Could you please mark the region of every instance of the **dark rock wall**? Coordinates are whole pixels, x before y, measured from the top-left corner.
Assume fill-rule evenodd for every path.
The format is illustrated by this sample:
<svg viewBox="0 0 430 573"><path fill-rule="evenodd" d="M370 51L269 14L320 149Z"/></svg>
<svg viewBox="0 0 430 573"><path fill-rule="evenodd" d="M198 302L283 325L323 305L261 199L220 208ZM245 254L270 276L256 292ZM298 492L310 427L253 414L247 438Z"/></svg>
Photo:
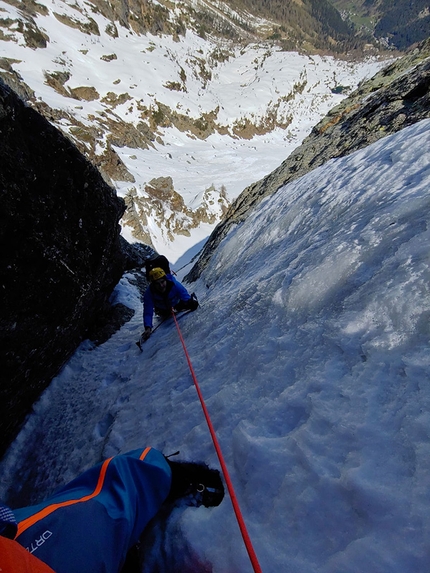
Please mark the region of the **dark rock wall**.
<svg viewBox="0 0 430 573"><path fill-rule="evenodd" d="M197 262L185 278L189 282L196 280L207 265L214 251L232 226L245 220L253 208L265 197L274 193L282 186L302 176L333 158L345 156L365 147L378 140L430 116L430 39L365 82L350 96L328 113L303 142L278 168L261 180L246 188L231 205L222 221L211 234Z"/></svg>
<svg viewBox="0 0 430 573"><path fill-rule="evenodd" d="M108 298L122 275L124 263L119 236L119 220L124 210L124 203L104 181L99 173L60 132L34 110L26 106L9 88L0 83L0 395L0 455L11 441L34 402L98 320L108 305Z"/></svg>

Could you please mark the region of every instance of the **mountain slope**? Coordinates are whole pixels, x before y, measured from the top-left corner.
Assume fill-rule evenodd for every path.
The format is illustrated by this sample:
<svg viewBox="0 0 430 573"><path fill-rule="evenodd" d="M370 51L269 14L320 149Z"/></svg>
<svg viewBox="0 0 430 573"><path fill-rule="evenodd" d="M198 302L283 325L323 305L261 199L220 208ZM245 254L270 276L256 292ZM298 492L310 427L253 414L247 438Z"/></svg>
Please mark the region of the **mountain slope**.
<svg viewBox="0 0 430 573"><path fill-rule="evenodd" d="M286 50L312 51L321 50L338 53L346 53L353 48L363 48L363 41L355 37L353 29L340 16L337 10L326 0L304 0L300 2L289 0L256 1L252 0L231 0L225 4L244 15L252 30L258 31L249 15L264 18L264 25L260 27L260 34L265 31L265 36L277 41ZM218 7L221 3L216 3ZM209 6L210 2L205 3Z"/></svg>
<svg viewBox="0 0 430 573"><path fill-rule="evenodd" d="M330 0L331 4L336 7L346 20L354 23L357 29L367 34L371 33L378 39L391 45L400 50L405 50L415 43L423 41L430 36L430 10L427 0L416 0L412 3L408 0L397 0L393 2L389 0Z"/></svg>
<svg viewBox="0 0 430 573"><path fill-rule="evenodd" d="M254 44L234 43L208 33L206 39L192 31L196 24L185 19L186 4L169 11L151 2L140 4L96 4L78 1L71 4L58 0L41 3L25 3L23 7L0 0L3 16L0 22L0 76L76 144L82 153L100 170L106 181L114 185L127 204L127 213L122 222L124 236L131 241L143 241L168 254L173 261L207 237L234 198L248 185L277 167L327 111L364 77L372 75L383 64L375 59L357 62L285 52L272 43ZM261 31L266 19L248 16ZM228 5L217 5L222 17ZM230 7L230 19L237 17Z"/></svg>
<svg viewBox="0 0 430 573"><path fill-rule="evenodd" d="M201 273L219 244L232 226L242 222L263 198L276 192L280 186L301 176L333 158L346 155L422 119L430 117L430 39L409 54L375 75L372 79L362 83L357 91L352 94L338 106L331 110L297 149L279 167L266 177L246 189L233 203L223 220L212 233L204 247L198 260L187 276L187 280L195 280Z"/></svg>
<svg viewBox="0 0 430 573"><path fill-rule="evenodd" d="M427 573L430 523L429 457L430 445L430 361L428 349L430 305L430 120L423 120L346 157L337 158L291 182L259 204L245 222L230 231L194 288L202 306L179 324L229 471L256 554L265 573L355 573L360 572ZM204 461L215 468L219 465L176 329L170 322L159 328L140 353L134 343L142 330L141 301L130 272L117 287L114 297L136 310L132 319L101 347L85 342L37 403L23 431L0 465L0 497L17 507L40 499L97 461L134 448L152 445L168 455L179 450L181 460ZM249 573L251 568L228 495L218 508L177 508L167 521L155 522L142 549L142 572L194 571L182 561L190 552L213 573Z"/></svg>

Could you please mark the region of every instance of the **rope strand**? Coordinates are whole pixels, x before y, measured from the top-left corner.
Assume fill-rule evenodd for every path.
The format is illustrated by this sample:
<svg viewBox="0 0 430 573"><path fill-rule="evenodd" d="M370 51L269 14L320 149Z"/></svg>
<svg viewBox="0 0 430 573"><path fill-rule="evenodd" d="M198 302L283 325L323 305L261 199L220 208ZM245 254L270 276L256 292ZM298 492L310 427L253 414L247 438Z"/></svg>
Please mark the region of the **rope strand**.
<svg viewBox="0 0 430 573"><path fill-rule="evenodd" d="M175 314L172 309L172 313L176 326L184 351L186 358L196 389L216 451L224 476L241 533L252 565L255 573L262 573L261 569L244 521L234 489L217 437L205 403L193 367Z"/></svg>

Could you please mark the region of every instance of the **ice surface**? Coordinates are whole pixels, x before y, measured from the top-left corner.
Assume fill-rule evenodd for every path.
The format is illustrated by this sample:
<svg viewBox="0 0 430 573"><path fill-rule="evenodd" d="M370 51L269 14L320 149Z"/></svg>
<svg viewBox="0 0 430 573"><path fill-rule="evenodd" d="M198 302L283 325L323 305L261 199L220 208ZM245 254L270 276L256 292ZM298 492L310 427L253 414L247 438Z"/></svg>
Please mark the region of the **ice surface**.
<svg viewBox="0 0 430 573"><path fill-rule="evenodd" d="M254 547L264 573L428 573L430 550L430 380L429 327L430 305L430 123L427 119L350 156L330 162L265 199L242 225L231 229L199 281L189 287L197 293L202 306L179 323L225 458ZM117 299L137 310L134 318L104 344L96 348L85 341L42 397L0 466L0 496L16 506L38 499L104 457L149 444L168 454L180 449L182 459L201 461L220 467L174 325L161 326L139 354L135 342L142 329L141 306L138 294L126 275L117 286ZM174 514L161 542L168 548L190 547L202 562L211 562L215 573L247 573L251 568L228 497L217 509L189 508ZM156 558L157 547L148 562Z"/></svg>

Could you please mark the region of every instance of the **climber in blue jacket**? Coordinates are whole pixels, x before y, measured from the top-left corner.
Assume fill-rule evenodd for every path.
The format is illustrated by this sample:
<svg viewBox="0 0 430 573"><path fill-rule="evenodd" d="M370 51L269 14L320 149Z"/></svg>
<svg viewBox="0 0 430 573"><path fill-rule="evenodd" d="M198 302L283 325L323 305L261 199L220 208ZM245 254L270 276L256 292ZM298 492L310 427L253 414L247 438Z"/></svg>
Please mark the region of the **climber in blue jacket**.
<svg viewBox="0 0 430 573"><path fill-rule="evenodd" d="M157 267L148 272L150 284L144 295L144 312L143 314L145 330L141 337L141 342L144 342L151 335L153 323L153 316L154 312L163 318L170 316L173 308L175 311L188 310L196 310L198 306L198 301L194 294L190 295L184 286L171 275L166 273L161 267Z"/></svg>
<svg viewBox="0 0 430 573"><path fill-rule="evenodd" d="M119 573L126 559L128 551L136 544L150 520L159 512L160 508L179 503L196 506L203 505L207 507L219 505L225 495L219 471L210 469L205 465L188 462L173 462L156 449L148 447L110 458L88 470L43 502L34 506L13 510L17 524L15 540L41 561L53 569L55 573Z"/></svg>

